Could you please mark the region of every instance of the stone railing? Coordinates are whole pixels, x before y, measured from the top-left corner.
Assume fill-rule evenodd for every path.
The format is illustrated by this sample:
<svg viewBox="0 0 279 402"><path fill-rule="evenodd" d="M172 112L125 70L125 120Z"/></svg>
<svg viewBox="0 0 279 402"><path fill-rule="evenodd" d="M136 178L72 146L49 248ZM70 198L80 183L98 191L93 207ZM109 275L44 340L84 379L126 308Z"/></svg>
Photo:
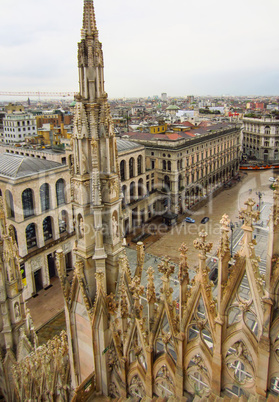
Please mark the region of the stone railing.
<svg viewBox="0 0 279 402"><path fill-rule="evenodd" d="M75 389L73 399L72 397L72 402L79 402L88 401L90 397L94 394L96 390L95 378L95 374L94 372L88 376L79 386Z"/></svg>

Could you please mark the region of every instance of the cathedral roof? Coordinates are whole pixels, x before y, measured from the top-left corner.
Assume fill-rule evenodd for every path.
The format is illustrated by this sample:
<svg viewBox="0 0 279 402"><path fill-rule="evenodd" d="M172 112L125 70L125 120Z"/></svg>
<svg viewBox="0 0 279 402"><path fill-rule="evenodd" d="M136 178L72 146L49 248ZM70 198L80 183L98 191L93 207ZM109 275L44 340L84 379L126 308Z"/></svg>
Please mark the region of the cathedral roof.
<svg viewBox="0 0 279 402"><path fill-rule="evenodd" d="M46 171L63 166L65 166L60 163L53 161L18 155L2 154L0 157L0 176L4 176L14 178L24 177L41 172Z"/></svg>

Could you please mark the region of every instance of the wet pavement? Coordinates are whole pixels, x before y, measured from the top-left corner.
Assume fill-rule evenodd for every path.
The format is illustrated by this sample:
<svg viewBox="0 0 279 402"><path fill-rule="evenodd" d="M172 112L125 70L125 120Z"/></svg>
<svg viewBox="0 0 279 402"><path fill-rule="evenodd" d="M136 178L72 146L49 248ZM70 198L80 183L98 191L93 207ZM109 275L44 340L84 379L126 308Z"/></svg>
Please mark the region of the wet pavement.
<svg viewBox="0 0 279 402"><path fill-rule="evenodd" d="M244 202L250 197L254 198L257 203L259 202L259 193L262 197L260 201L261 217L259 225L255 226L255 233L258 242L256 253L262 257L261 267L264 267L268 232L267 223L272 202L272 191L269 177L276 177L279 172L267 171L250 172L237 184L233 188L224 190L217 196L211 200L203 207L197 211L187 215L195 219L195 223L181 222L169 229L161 225L161 218L155 219L152 223L152 234L144 240L146 256L143 270L145 273L150 265L155 269L155 286L158 297L161 281L157 266L161 261L161 257L168 256L175 265L175 270L173 278L174 298L178 297L179 288L177 278L180 246L184 241L189 249L187 254L190 268L190 278L194 277L197 261L197 250L193 248L193 243L201 229L205 229L208 234L207 241L213 241L212 258L218 247L220 231L220 220L223 214L227 213L235 226L233 237L233 250L237 250L242 235L241 222L238 217L238 210L244 207ZM32 316L35 328L38 332L39 340L44 343L65 328L64 307L64 302L59 280L58 278L52 278L50 289L39 291L37 297L28 300L27 305ZM126 250L133 274L137 264L136 245L131 242L132 237L127 236L127 241L130 245ZM209 221L205 224L200 224L201 219L205 216L209 216ZM210 257L207 263L213 267L213 263ZM143 275L143 283L147 275ZM184 217L180 216L180 220Z"/></svg>
<svg viewBox="0 0 279 402"><path fill-rule="evenodd" d="M196 251L193 246L193 241L198 237L198 233L203 229L208 233L207 241L213 242L212 254L214 255L218 247L220 232L220 221L224 213L228 214L231 220L235 226L241 226L241 222L238 217L240 208L244 208L244 203L250 196L259 204L259 192L261 196L261 208L272 203L272 195L273 191L270 187L271 183L268 177L276 177L279 173L278 171L265 170L267 171L250 172L244 175L240 182L230 189L226 189L214 198L208 201L208 203L197 211L187 214L191 218L195 219L195 223L190 223L182 222L174 226L160 237L157 233L158 240L152 236L149 237L143 241L147 252L156 256L161 257L168 255L173 262L179 263L179 254L178 250L182 242L185 242L189 249L188 254L188 262L190 266L195 267L197 262ZM269 211L265 211L265 215L263 219L263 226L266 227L269 214ZM201 219L206 216L210 218L206 224L201 224ZM133 249L136 246L132 245Z"/></svg>

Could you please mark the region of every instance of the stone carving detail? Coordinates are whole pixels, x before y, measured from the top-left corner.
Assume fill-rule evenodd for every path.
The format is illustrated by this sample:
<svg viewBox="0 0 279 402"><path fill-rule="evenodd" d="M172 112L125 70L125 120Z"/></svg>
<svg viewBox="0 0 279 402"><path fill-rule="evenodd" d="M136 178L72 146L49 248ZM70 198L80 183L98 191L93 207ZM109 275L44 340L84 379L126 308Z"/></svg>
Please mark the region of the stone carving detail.
<svg viewBox="0 0 279 402"><path fill-rule="evenodd" d="M201 252L201 256L206 257L206 253L210 252L211 248L212 250L213 243L211 242L206 243L206 239L208 235L203 229L199 234L199 238L195 240L194 241L193 243L195 248Z"/></svg>
<svg viewBox="0 0 279 402"><path fill-rule="evenodd" d="M188 249L185 243L183 243L179 249L180 253L180 260L178 278L178 279L181 285L183 281L186 280L187 284L189 283L189 276L188 269L189 269L187 261L187 253Z"/></svg>
<svg viewBox="0 0 279 402"><path fill-rule="evenodd" d="M253 222L258 220L259 218L260 213L259 211L255 211L252 209L255 204L255 201L251 198L249 198L244 204L248 207L240 209L239 218L244 220L244 225L252 227Z"/></svg>
<svg viewBox="0 0 279 402"><path fill-rule="evenodd" d="M229 373L232 378L239 384L253 383L255 380L253 363L250 355L245 345L242 341L238 341L230 348L227 354L226 359L226 365Z"/></svg>
<svg viewBox="0 0 279 402"><path fill-rule="evenodd" d="M118 303L117 302L114 294L112 293L111 293L106 297L107 301L107 305L109 314L113 315L115 314L118 307Z"/></svg>
<svg viewBox="0 0 279 402"><path fill-rule="evenodd" d="M115 383L116 382L111 382L109 385L109 396L114 399L119 398L120 398L120 395L117 387Z"/></svg>
<svg viewBox="0 0 279 402"><path fill-rule="evenodd" d="M146 295L148 303L154 302L156 301L156 297L154 281L154 269L151 267L149 267L147 271L148 278L148 282L147 286Z"/></svg>
<svg viewBox="0 0 279 402"><path fill-rule="evenodd" d="M64 400L68 400L70 395L69 376L68 346L66 333L62 330L60 336L56 336L20 362L15 364L13 374L16 393L19 400L39 400L42 395L51 394L55 399L60 395ZM30 384L34 385L31 388Z"/></svg>
<svg viewBox="0 0 279 402"><path fill-rule="evenodd" d="M170 275L174 273L174 268L175 268L173 264L170 264L170 258L166 257L162 259L162 264L161 262L158 266L158 271L163 274L166 279L169 279Z"/></svg>
<svg viewBox="0 0 279 402"><path fill-rule="evenodd" d="M137 375L132 378L129 388L129 394L132 396L134 396L142 398L145 396L145 391L144 386L138 375Z"/></svg>
<svg viewBox="0 0 279 402"><path fill-rule="evenodd" d="M34 257L31 261L31 263L32 271L38 270L37 269L42 267L42 257L40 256L36 256L38 257Z"/></svg>

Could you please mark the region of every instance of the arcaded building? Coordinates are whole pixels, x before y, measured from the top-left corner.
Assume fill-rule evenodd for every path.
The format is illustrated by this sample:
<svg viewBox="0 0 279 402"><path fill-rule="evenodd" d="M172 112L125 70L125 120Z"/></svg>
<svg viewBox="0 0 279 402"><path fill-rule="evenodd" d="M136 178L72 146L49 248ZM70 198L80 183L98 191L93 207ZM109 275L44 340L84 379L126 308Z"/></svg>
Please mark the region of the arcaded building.
<svg viewBox="0 0 279 402"><path fill-rule="evenodd" d="M156 191L157 188L155 178L155 169L146 169L146 151L144 146L128 140L129 139L121 139L117 138L118 160L119 161L121 184L122 194L123 232L124 236L150 219L160 212L160 206L158 203L160 196Z"/></svg>
<svg viewBox="0 0 279 402"><path fill-rule="evenodd" d="M145 146L146 169L151 175L151 185L162 194L161 201L157 203L157 211L162 211L165 207L174 213L182 213L204 198L208 197L238 174L240 154L240 125L231 123L220 123L204 128L194 128L184 132L160 134L154 134L142 132L128 133L129 140Z"/></svg>

